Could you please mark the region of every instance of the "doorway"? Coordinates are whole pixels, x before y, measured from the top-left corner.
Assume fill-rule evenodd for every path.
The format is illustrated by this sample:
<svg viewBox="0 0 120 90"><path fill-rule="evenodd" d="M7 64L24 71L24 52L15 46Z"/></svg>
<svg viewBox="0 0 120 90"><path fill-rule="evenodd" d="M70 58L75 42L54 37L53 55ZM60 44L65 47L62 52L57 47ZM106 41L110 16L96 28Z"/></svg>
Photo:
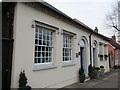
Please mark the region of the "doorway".
<svg viewBox="0 0 120 90"><path fill-rule="evenodd" d="M79 45L80 53L80 66L82 66L84 70L84 72L87 76L88 72L88 64L89 66L88 62L89 64L88 57L88 42L86 37L85 36L81 36L83 37L80 37Z"/></svg>
<svg viewBox="0 0 120 90"><path fill-rule="evenodd" d="M80 57L81 67L85 67L83 65L84 56L83 58L84 53L83 55L83 49L85 48L81 47L80 48Z"/></svg>
<svg viewBox="0 0 120 90"><path fill-rule="evenodd" d="M98 56L97 49L98 45L96 40L94 40L93 43L93 50L92 48L93 52L92 50L93 54L93 58L92 62L93 66L97 67L98 65Z"/></svg>
<svg viewBox="0 0 120 90"><path fill-rule="evenodd" d="M93 48L93 66L97 66L95 64L95 48Z"/></svg>
<svg viewBox="0 0 120 90"><path fill-rule="evenodd" d="M109 67L111 71L111 55L112 54L108 53L109 63Z"/></svg>

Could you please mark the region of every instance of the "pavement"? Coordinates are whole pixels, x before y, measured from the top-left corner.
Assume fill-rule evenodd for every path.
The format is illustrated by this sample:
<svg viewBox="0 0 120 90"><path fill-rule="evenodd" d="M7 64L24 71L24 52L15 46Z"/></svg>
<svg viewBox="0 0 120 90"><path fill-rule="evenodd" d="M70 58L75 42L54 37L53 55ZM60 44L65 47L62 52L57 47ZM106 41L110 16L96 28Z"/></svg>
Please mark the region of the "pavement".
<svg viewBox="0 0 120 90"><path fill-rule="evenodd" d="M114 88L119 88L117 87L120 86L120 83L117 82L120 82L120 76L119 78L120 74L120 69L118 70L113 70L104 74L104 76L99 77L101 78L95 79L91 79L87 81L84 83L82 83L78 82L68 86L64 87L64 88L68 89L73 88L113 88L115 89L113 90L117 90Z"/></svg>

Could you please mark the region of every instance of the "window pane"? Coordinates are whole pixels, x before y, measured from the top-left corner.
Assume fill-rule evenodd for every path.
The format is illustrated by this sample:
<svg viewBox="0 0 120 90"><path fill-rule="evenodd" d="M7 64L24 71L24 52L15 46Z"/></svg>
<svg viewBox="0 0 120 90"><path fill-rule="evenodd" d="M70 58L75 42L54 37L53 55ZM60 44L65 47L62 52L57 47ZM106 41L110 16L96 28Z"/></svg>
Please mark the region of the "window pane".
<svg viewBox="0 0 120 90"><path fill-rule="evenodd" d="M35 44L38 44L38 40L36 38L35 40Z"/></svg>
<svg viewBox="0 0 120 90"><path fill-rule="evenodd" d="M35 63L39 62L38 61L38 58L35 58Z"/></svg>
<svg viewBox="0 0 120 90"><path fill-rule="evenodd" d="M47 46L49 46L49 41L47 41Z"/></svg>
<svg viewBox="0 0 120 90"><path fill-rule="evenodd" d="M35 51L39 50L38 49L37 45L36 47L35 45Z"/></svg>
<svg viewBox="0 0 120 90"><path fill-rule="evenodd" d="M52 60L52 58L49 58L49 62L53 61Z"/></svg>
<svg viewBox="0 0 120 90"><path fill-rule="evenodd" d="M47 36L47 40L49 40L49 36Z"/></svg>
<svg viewBox="0 0 120 90"><path fill-rule="evenodd" d="M43 35L46 35L46 30L44 28L43 33Z"/></svg>
<svg viewBox="0 0 120 90"><path fill-rule="evenodd" d="M38 57L38 53L36 51L35 53L35 57Z"/></svg>
<svg viewBox="0 0 120 90"><path fill-rule="evenodd" d="M45 61L45 58L42 58L42 63L46 62Z"/></svg>
<svg viewBox="0 0 120 90"><path fill-rule="evenodd" d="M41 51L41 46L38 46L38 51Z"/></svg>
<svg viewBox="0 0 120 90"><path fill-rule="evenodd" d="M50 34L52 37L52 32L50 30Z"/></svg>
<svg viewBox="0 0 120 90"><path fill-rule="evenodd" d="M38 38L38 33L35 33L35 38Z"/></svg>
<svg viewBox="0 0 120 90"><path fill-rule="evenodd" d="M38 52L38 56L40 59L41 54L42 53Z"/></svg>
<svg viewBox="0 0 120 90"><path fill-rule="evenodd" d="M42 34L42 30L39 26L39 33Z"/></svg>
<svg viewBox="0 0 120 90"><path fill-rule="evenodd" d="M42 39L42 34L39 34L39 39Z"/></svg>
<svg viewBox="0 0 120 90"><path fill-rule="evenodd" d="M38 27L37 27L35 32L38 33Z"/></svg>
<svg viewBox="0 0 120 90"><path fill-rule="evenodd" d="M38 58L38 63L40 63L40 58Z"/></svg>
<svg viewBox="0 0 120 90"><path fill-rule="evenodd" d="M46 47L46 51L48 51L48 47Z"/></svg>
<svg viewBox="0 0 120 90"><path fill-rule="evenodd" d="M71 59L71 36L66 34L63 34L63 61L70 61Z"/></svg>
<svg viewBox="0 0 120 90"><path fill-rule="evenodd" d="M42 45L42 40L39 40L39 45Z"/></svg>
<svg viewBox="0 0 120 90"><path fill-rule="evenodd" d="M36 27L35 36L35 45L36 43L35 50L35 56L33 57L38 57L34 59L36 60L33 62L38 63L45 63L52 62L52 48L49 46L52 46L52 34L53 32L49 30L42 28L38 26Z"/></svg>

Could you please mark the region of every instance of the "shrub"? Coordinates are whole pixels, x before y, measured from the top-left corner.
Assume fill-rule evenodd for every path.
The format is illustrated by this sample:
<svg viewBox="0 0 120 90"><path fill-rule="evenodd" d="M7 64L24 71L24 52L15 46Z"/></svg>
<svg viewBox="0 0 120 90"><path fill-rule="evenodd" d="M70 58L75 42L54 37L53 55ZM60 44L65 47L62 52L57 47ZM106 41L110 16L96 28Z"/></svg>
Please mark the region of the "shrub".
<svg viewBox="0 0 120 90"><path fill-rule="evenodd" d="M114 65L114 69L117 69L119 67L116 65Z"/></svg>
<svg viewBox="0 0 120 90"><path fill-rule="evenodd" d="M120 65L114 65L114 69L120 69Z"/></svg>
<svg viewBox="0 0 120 90"><path fill-rule="evenodd" d="M104 68L105 67L101 65L100 68Z"/></svg>
<svg viewBox="0 0 120 90"><path fill-rule="evenodd" d="M31 87L27 85L26 87L27 82L27 78L25 74L25 70L22 71L22 69L19 76L20 77L19 80L19 86L18 90L31 90Z"/></svg>
<svg viewBox="0 0 120 90"><path fill-rule="evenodd" d="M88 68L88 74L91 80L92 79L94 78L94 67L92 67L91 63Z"/></svg>
<svg viewBox="0 0 120 90"><path fill-rule="evenodd" d="M120 65L118 65L119 70L120 69Z"/></svg>
<svg viewBox="0 0 120 90"><path fill-rule="evenodd" d="M84 70L82 66L81 67L79 70L79 78L81 83L84 83L85 77Z"/></svg>
<svg viewBox="0 0 120 90"><path fill-rule="evenodd" d="M101 69L99 67L95 67L95 71L99 71Z"/></svg>
<svg viewBox="0 0 120 90"><path fill-rule="evenodd" d="M25 87L27 83L27 79L25 75L25 71L24 70L20 72L19 85L19 87Z"/></svg>
<svg viewBox="0 0 120 90"><path fill-rule="evenodd" d="M79 75L82 75L84 72L84 70L82 66L79 70Z"/></svg>

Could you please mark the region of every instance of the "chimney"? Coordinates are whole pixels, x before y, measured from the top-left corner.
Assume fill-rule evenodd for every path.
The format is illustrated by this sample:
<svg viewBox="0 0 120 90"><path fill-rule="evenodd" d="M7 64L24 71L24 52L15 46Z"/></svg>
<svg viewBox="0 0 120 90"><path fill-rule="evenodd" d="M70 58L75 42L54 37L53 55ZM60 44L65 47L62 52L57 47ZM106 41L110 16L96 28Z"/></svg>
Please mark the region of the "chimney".
<svg viewBox="0 0 120 90"><path fill-rule="evenodd" d="M116 36L114 34L114 37L113 35L111 39L114 41L116 41Z"/></svg>
<svg viewBox="0 0 120 90"><path fill-rule="evenodd" d="M98 33L98 29L99 28L95 27L94 31Z"/></svg>

